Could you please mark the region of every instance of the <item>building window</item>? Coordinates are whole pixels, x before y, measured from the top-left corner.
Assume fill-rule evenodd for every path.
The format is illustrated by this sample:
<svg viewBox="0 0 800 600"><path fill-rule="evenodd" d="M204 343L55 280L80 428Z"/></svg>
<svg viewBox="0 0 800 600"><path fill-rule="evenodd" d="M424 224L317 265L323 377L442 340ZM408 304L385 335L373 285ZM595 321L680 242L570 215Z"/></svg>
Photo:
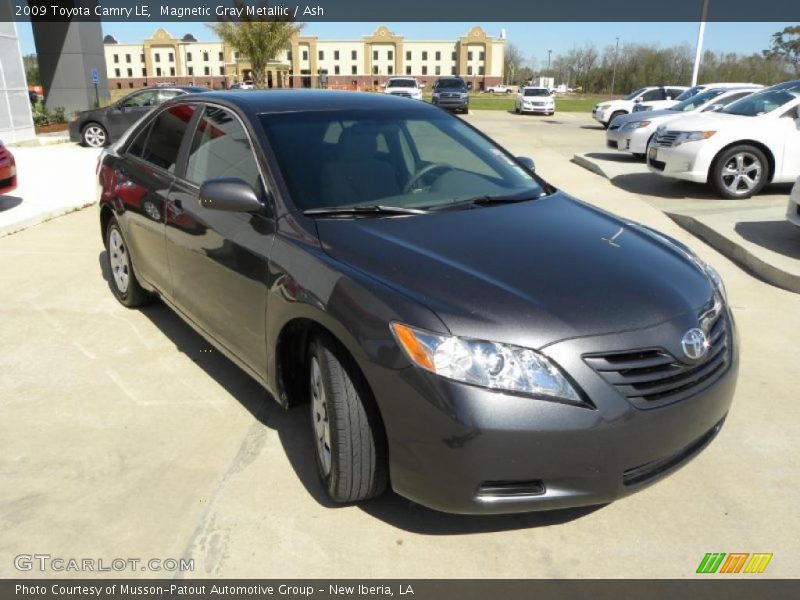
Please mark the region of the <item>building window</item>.
<svg viewBox="0 0 800 600"><path fill-rule="evenodd" d="M340 53L337 49L335 52L334 50L334 59L338 61L340 58Z"/></svg>
<svg viewBox="0 0 800 600"><path fill-rule="evenodd" d="M335 75L339 75L340 73L340 69L339 65L335 65L334 68L334 73Z"/></svg>
<svg viewBox="0 0 800 600"><path fill-rule="evenodd" d="M454 66L452 66L451 71L451 75L455 76L457 73L456 67Z"/></svg>
<svg viewBox="0 0 800 600"><path fill-rule="evenodd" d="M240 56L240 52L238 51L237 50L234 54L235 59L238 60Z"/></svg>
<svg viewBox="0 0 800 600"><path fill-rule="evenodd" d="M208 76L209 74L210 76L210 67L206 66L204 68L204 75Z"/></svg>
<svg viewBox="0 0 800 600"><path fill-rule="evenodd" d="M318 52L318 58L320 61L324 60L324 51L320 50Z"/></svg>
<svg viewBox="0 0 800 600"><path fill-rule="evenodd" d="M140 61L141 63L145 63L145 54L143 53L141 54L140 55Z"/></svg>
<svg viewBox="0 0 800 600"><path fill-rule="evenodd" d="M435 68L435 74L437 75L441 75L441 68L438 64Z"/></svg>
<svg viewBox="0 0 800 600"><path fill-rule="evenodd" d="M356 65L352 65L351 70L351 74L353 75L357 75L357 67Z"/></svg>
<svg viewBox="0 0 800 600"><path fill-rule="evenodd" d="M423 51L422 54L422 60L424 61L428 60L428 53L427 51Z"/></svg>
<svg viewBox="0 0 800 600"><path fill-rule="evenodd" d="M170 75L173 76L175 75L175 67L170 67Z"/></svg>
<svg viewBox="0 0 800 600"><path fill-rule="evenodd" d="M304 61L308 61L308 52L307 50L303 50L302 55L302 60Z"/></svg>
<svg viewBox="0 0 800 600"><path fill-rule="evenodd" d="M113 61L114 63L118 63L119 61L119 56L116 54L114 54L113 57Z"/></svg>
<svg viewBox="0 0 800 600"><path fill-rule="evenodd" d="M188 74L189 76L193 76L194 75L194 71L192 66L189 66L188 69Z"/></svg>
<svg viewBox="0 0 800 600"><path fill-rule="evenodd" d="M451 57L451 58L453 61L457 61L457 52L453 51Z"/></svg>
<svg viewBox="0 0 800 600"><path fill-rule="evenodd" d="M373 52L373 60L378 60L378 52L379 51L375 50Z"/></svg>
<svg viewBox="0 0 800 600"><path fill-rule="evenodd" d="M407 65L405 68L406 75L410 75L412 74L412 70L411 66Z"/></svg>
<svg viewBox="0 0 800 600"><path fill-rule="evenodd" d="M352 50L351 53L351 59L353 60L357 60L357 52L356 50Z"/></svg>
<svg viewBox="0 0 800 600"><path fill-rule="evenodd" d="M406 51L405 57L406 55L406 60L408 61L412 60L412 55L411 51Z"/></svg>
<svg viewBox="0 0 800 600"><path fill-rule="evenodd" d="M393 65L388 65L388 75L393 75Z"/></svg>
<svg viewBox="0 0 800 600"><path fill-rule="evenodd" d="M467 69L467 74L471 76L472 74L473 76L473 70L472 66L468 66Z"/></svg>
<svg viewBox="0 0 800 600"><path fill-rule="evenodd" d="M483 65L479 66L479 75L484 75L485 73L485 69Z"/></svg>
<svg viewBox="0 0 800 600"><path fill-rule="evenodd" d="M161 54L157 53L155 55L155 62L160 62L160 55Z"/></svg>
<svg viewBox="0 0 800 600"><path fill-rule="evenodd" d="M218 60L220 61L224 61L224 54L223 52L219 52L218 55Z"/></svg>
<svg viewBox="0 0 800 600"><path fill-rule="evenodd" d="M394 59L393 55L393 51L391 50L389 50L387 54L387 56L388 60L392 60Z"/></svg>
<svg viewBox="0 0 800 600"><path fill-rule="evenodd" d="M287 61L291 63L292 59L292 54L291 50L288 50L287 53Z"/></svg>
<svg viewBox="0 0 800 600"><path fill-rule="evenodd" d="M127 71L127 76L129 77L133 77L133 72L132 68L128 68Z"/></svg>
<svg viewBox="0 0 800 600"><path fill-rule="evenodd" d="M168 61L170 62L174 62L174 53L170 52L169 54L168 52Z"/></svg>
<svg viewBox="0 0 800 600"><path fill-rule="evenodd" d="M473 52L471 51L470 50L467 54L467 59L468 61L472 61L473 59Z"/></svg>
<svg viewBox="0 0 800 600"><path fill-rule="evenodd" d="M203 60L207 62L208 60L209 62L209 53L207 52L203 52Z"/></svg>
<svg viewBox="0 0 800 600"><path fill-rule="evenodd" d="M440 51L436 51L435 54L435 59L436 61L440 61L441 59L441 53Z"/></svg>
<svg viewBox="0 0 800 600"><path fill-rule="evenodd" d="M142 77L147 77L147 70L146 68L142 68Z"/></svg>
<svg viewBox="0 0 800 600"><path fill-rule="evenodd" d="M422 75L427 75L428 73L428 69L427 65L423 65L422 68Z"/></svg>
<svg viewBox="0 0 800 600"><path fill-rule="evenodd" d="M162 73L162 71L160 67L157 67L156 70L156 75L157 77L161 77Z"/></svg>
<svg viewBox="0 0 800 600"><path fill-rule="evenodd" d="M376 75L378 74L378 67L377 65L373 65L373 74Z"/></svg>
<svg viewBox="0 0 800 600"><path fill-rule="evenodd" d="M126 63L131 63L131 56L130 54L127 54L125 55Z"/></svg>
<svg viewBox="0 0 800 600"><path fill-rule="evenodd" d="M118 68L114 69L115 77L119 78L120 76L120 69Z"/></svg>
<svg viewBox="0 0 800 600"><path fill-rule="evenodd" d="M186 55L186 60L187 62L192 61L192 54L191 52L187 52Z"/></svg>

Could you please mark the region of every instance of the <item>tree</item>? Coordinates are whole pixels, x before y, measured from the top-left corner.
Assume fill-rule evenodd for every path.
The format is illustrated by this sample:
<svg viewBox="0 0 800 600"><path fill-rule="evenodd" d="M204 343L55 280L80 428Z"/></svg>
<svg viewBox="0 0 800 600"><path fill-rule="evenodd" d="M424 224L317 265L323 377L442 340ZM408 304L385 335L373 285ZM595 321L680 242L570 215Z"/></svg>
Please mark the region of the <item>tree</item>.
<svg viewBox="0 0 800 600"><path fill-rule="evenodd" d="M522 53L516 45L510 43L506 45L504 55L504 73L505 83L511 84L517 83L520 75L520 71L524 65L524 57Z"/></svg>
<svg viewBox="0 0 800 600"><path fill-rule="evenodd" d="M23 63L25 70L27 83L30 85L41 85L40 75L37 57L35 54L31 54L23 56Z"/></svg>
<svg viewBox="0 0 800 600"><path fill-rule="evenodd" d="M266 77L266 71L269 61L274 60L280 51L289 49L292 37L302 29L303 25L295 23L291 17L284 18L278 17L270 21L261 20L257 17L247 15L247 4L242 0L235 0L235 6L243 11L240 21L224 20L208 25L221 40L242 53L250 62L255 87L263 87ZM269 8L265 2L264 9ZM261 11L266 14L267 10Z"/></svg>
<svg viewBox="0 0 800 600"><path fill-rule="evenodd" d="M782 59L791 64L794 69L796 75L800 75L800 25L786 27L781 31L773 34L771 48L763 53L768 58L775 58Z"/></svg>

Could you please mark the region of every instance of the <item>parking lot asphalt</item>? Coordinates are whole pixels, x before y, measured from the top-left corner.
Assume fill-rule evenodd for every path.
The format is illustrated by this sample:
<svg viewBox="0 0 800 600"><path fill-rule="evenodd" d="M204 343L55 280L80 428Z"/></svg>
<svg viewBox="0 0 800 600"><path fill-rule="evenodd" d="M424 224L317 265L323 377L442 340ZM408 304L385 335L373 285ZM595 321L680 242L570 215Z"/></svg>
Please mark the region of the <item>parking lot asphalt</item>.
<svg viewBox="0 0 800 600"><path fill-rule="evenodd" d="M799 375L791 343L800 335L800 296L760 281L684 230L640 196L568 161L579 146L585 152L602 132L583 127L588 116L522 117L488 110L466 118L517 154L533 156L539 172L570 194L679 238L718 268L726 282L740 334L741 364L734 405L721 434L707 449L677 473L634 496L600 508L496 517L462 517L432 512L391 494L360 506L332 507L317 482L305 407L284 413L248 376L215 351L161 303L131 311L116 303L108 287L95 209L85 209L0 239L0 309L2 313L0 362L0 577L77 576L81 573L19 572L13 567L15 555L41 553L67 558L194 558L193 576L262 577L588 577L691 578L706 552L769 552L775 555L762 577L794 577L800 546L796 533L800 441L797 436ZM94 171L58 183L59 188L87 185ZM174 575L136 571L129 576Z"/></svg>

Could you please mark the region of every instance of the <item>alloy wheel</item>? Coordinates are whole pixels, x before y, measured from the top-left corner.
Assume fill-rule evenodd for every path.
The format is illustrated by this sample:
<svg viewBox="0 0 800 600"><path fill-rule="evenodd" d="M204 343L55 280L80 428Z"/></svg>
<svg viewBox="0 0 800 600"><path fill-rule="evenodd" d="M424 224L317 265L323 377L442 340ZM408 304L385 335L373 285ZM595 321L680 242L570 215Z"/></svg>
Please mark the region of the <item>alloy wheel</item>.
<svg viewBox="0 0 800 600"><path fill-rule="evenodd" d="M313 425L316 451L323 473L326 477L331 473L332 459L329 408L320 367L316 357L311 357L310 380L312 421Z"/></svg>
<svg viewBox="0 0 800 600"><path fill-rule="evenodd" d="M95 125L89 125L84 131L84 142L91 147L101 147L105 145L106 141L106 133L102 127Z"/></svg>
<svg viewBox="0 0 800 600"><path fill-rule="evenodd" d="M126 246L120 232L116 229L112 229L109 238L109 260L115 284L118 291L122 294L127 293L130 278L129 265Z"/></svg>
<svg viewBox="0 0 800 600"><path fill-rule="evenodd" d="M729 158L724 165L721 174L722 182L725 188L733 195L742 195L750 193L759 183L762 177L763 169L760 158L749 152L738 152Z"/></svg>

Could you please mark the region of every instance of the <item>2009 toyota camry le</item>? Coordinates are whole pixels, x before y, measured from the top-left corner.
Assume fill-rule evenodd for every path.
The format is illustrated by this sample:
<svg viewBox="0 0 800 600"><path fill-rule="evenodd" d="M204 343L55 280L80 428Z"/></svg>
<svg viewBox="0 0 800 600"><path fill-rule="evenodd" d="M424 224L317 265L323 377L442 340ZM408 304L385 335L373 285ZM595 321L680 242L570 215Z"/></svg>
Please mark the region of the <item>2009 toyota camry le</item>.
<svg viewBox="0 0 800 600"><path fill-rule="evenodd" d="M555 189L536 174L532 160L513 156L464 121L430 105L388 95L314 90L278 90L243 94L223 92L181 96L150 113L100 158L100 225L107 252L111 289L122 304L131 308L157 296L286 407L309 403L309 431L321 480L334 502L355 502L382 494L387 488L428 507L455 513L502 513L601 504L634 492L682 466L717 435L730 407L737 375L735 329L720 276L685 246L643 226L622 220Z"/></svg>

